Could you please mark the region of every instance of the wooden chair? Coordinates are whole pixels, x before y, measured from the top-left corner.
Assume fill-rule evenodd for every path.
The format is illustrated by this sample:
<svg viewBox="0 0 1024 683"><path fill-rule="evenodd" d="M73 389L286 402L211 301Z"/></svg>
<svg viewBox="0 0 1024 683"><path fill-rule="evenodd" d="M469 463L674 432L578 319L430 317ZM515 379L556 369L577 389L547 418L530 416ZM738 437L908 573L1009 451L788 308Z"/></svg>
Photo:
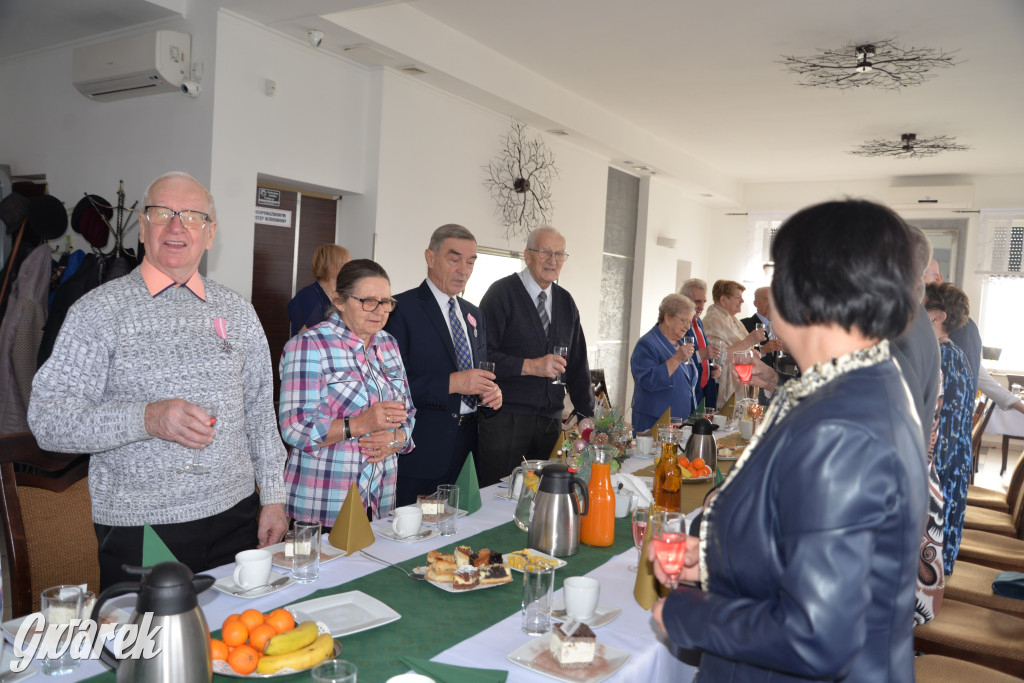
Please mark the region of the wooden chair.
<svg viewBox="0 0 1024 683"><path fill-rule="evenodd" d="M1019 528L1016 520L1011 512L972 505L970 489L975 487L969 487L965 518L964 528L990 532L1017 538L1024 538L1024 527ZM1005 498L1009 510L1017 509L1018 498L1024 493L1024 467L1020 467L1020 462L1024 457L1022 453L1022 458L1018 458L1018 463L1013 472Z"/></svg>
<svg viewBox="0 0 1024 683"><path fill-rule="evenodd" d="M914 664L915 676L917 683L963 683L967 681L974 683L1012 683L1020 680L1018 678L977 664L950 657L929 654L916 657Z"/></svg>
<svg viewBox="0 0 1024 683"><path fill-rule="evenodd" d="M967 528L963 530L957 559L1008 571L1024 571L1024 541L1020 538L1024 533L1024 495L1018 495L1012 512L1014 525L1017 534L1017 538L996 533Z"/></svg>
<svg viewBox="0 0 1024 683"><path fill-rule="evenodd" d="M959 560L955 564L953 573L946 576L943 597L971 604L1012 615L1024 619L1024 600L995 595L992 588L993 582L1001 570Z"/></svg>
<svg viewBox="0 0 1024 683"><path fill-rule="evenodd" d="M87 473L89 456L54 453L40 449L31 433L0 435L0 506L11 585L10 589L12 617L16 618L38 610L42 589L61 584L87 584L90 590L99 593L99 571L96 536L92 521Z"/></svg>
<svg viewBox="0 0 1024 683"><path fill-rule="evenodd" d="M1007 462L1009 441L1012 439L1024 439L1024 437L1003 434L1001 446L1002 460L1000 475L1004 473L1007 466ZM1014 375L1007 375L1008 385L1011 386L1015 384L1024 386L1024 376Z"/></svg>
<svg viewBox="0 0 1024 683"><path fill-rule="evenodd" d="M970 482L973 483L974 479L974 475L978 470L980 459L980 450L984 432L991 417L995 404L991 399L987 399L975 411L971 437L973 466L972 466Z"/></svg>
<svg viewBox="0 0 1024 683"><path fill-rule="evenodd" d="M914 646L916 651L928 654L940 655L968 661L1018 677L1024 676L1024 619L1019 618L945 597L935 619L914 629ZM973 677L959 680L974 681Z"/></svg>
<svg viewBox="0 0 1024 683"><path fill-rule="evenodd" d="M1023 449L1016 462L1006 491L970 485L968 489L967 503L970 510L970 506L990 509L1002 512L1009 513L1011 509L1010 500L1024 488L1024 451Z"/></svg>

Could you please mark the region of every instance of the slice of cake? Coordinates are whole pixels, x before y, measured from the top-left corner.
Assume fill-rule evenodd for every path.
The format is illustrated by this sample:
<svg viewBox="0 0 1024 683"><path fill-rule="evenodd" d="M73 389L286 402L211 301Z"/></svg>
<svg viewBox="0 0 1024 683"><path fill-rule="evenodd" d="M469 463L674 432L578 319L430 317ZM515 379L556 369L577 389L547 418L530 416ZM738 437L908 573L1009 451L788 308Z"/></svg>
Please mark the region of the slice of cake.
<svg viewBox="0 0 1024 683"><path fill-rule="evenodd" d="M457 567L454 562L442 561L440 560L428 565L426 573L426 579L432 581L443 583L453 583L453 575Z"/></svg>
<svg viewBox="0 0 1024 683"><path fill-rule="evenodd" d="M459 546L455 549L454 553L456 564L460 567L464 567L471 564L470 559L473 553L470 547L462 545L464 546Z"/></svg>
<svg viewBox="0 0 1024 683"><path fill-rule="evenodd" d="M480 570L469 565L464 565L455 570L453 574L453 579L452 586L454 590L469 590L475 588L480 585Z"/></svg>
<svg viewBox="0 0 1024 683"><path fill-rule="evenodd" d="M503 564L489 564L480 568L480 585L491 585L512 582L511 574L508 566Z"/></svg>
<svg viewBox="0 0 1024 683"><path fill-rule="evenodd" d="M423 516L423 520L429 522L437 522L437 515L444 512L444 502L439 500L433 495L417 495L417 505L422 508Z"/></svg>
<svg viewBox="0 0 1024 683"><path fill-rule="evenodd" d="M469 559L469 563L477 567L484 567L485 565L500 564L504 563L503 557L500 553L484 548L471 555Z"/></svg>
<svg viewBox="0 0 1024 683"><path fill-rule="evenodd" d="M562 624L557 624L553 626L549 647L550 653L562 669L582 669L592 667L596 652L596 637L593 631L585 624L579 624L573 635L567 637L562 628Z"/></svg>

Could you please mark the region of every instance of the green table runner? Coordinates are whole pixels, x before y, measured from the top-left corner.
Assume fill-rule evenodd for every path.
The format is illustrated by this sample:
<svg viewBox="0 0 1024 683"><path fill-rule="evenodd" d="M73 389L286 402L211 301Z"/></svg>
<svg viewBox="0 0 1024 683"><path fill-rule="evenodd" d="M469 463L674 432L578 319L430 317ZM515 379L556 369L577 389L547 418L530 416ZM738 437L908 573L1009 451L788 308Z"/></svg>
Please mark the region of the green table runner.
<svg viewBox="0 0 1024 683"><path fill-rule="evenodd" d="M359 590L384 602L401 614L402 619L383 626L339 639L343 649L341 657L357 664L361 681L381 681L408 670L407 666L398 661L398 654L429 659L520 610L522 597L521 574L513 571L513 583L462 593L448 593L426 582L404 578L394 569L384 567L378 571L344 583L317 591L304 599L312 599L355 590ZM631 519L616 519L615 544L604 549L581 545L577 554L567 559L568 565L555 573L555 590L559 590L565 577L586 574L632 546ZM526 547L526 535L512 521L439 549L450 554L457 545L467 545L475 550L489 548L503 552L512 552ZM425 553L398 565L408 570L426 563ZM92 683L114 682L115 677L112 671L87 679ZM283 681L307 681L311 678L308 672L273 679ZM632 575L624 577L623 594L630 594ZM230 683L236 679L215 674L214 683ZM483 668L493 668L501 663L481 662Z"/></svg>

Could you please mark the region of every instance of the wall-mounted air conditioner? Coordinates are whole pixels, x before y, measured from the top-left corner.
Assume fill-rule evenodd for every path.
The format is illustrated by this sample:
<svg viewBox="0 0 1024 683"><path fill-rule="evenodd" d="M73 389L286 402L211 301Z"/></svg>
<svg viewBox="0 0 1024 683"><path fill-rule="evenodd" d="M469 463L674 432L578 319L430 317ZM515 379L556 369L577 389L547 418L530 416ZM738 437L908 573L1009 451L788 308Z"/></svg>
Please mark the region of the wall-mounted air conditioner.
<svg viewBox="0 0 1024 683"><path fill-rule="evenodd" d="M107 101L180 90L183 81L188 78L191 66L190 55L191 40L188 34L166 30L160 30L139 35L76 48L73 53L73 82L75 87L86 96L99 101Z"/></svg>
<svg viewBox="0 0 1024 683"><path fill-rule="evenodd" d="M921 186L889 187L887 194L887 203L894 210L934 210L971 209L973 202L973 186L964 185L954 186Z"/></svg>

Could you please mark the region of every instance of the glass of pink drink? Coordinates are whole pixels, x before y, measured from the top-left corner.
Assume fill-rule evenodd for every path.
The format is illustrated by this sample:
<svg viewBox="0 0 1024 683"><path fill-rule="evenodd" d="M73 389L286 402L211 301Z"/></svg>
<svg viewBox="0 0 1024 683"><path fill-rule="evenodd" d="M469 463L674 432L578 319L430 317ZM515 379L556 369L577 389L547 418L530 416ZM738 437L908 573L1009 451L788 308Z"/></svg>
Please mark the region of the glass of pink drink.
<svg viewBox="0 0 1024 683"><path fill-rule="evenodd" d="M686 548L686 539L685 518L683 514L678 512L659 512L649 521L649 533L653 534L651 542L653 546L658 563L669 579L671 588L675 589L682 571Z"/></svg>
<svg viewBox="0 0 1024 683"><path fill-rule="evenodd" d="M634 543L638 553L638 562L628 567L628 570L632 572L638 572L640 559L640 555L644 541L645 533L647 527L650 514L650 507L634 507L632 514L632 530Z"/></svg>

